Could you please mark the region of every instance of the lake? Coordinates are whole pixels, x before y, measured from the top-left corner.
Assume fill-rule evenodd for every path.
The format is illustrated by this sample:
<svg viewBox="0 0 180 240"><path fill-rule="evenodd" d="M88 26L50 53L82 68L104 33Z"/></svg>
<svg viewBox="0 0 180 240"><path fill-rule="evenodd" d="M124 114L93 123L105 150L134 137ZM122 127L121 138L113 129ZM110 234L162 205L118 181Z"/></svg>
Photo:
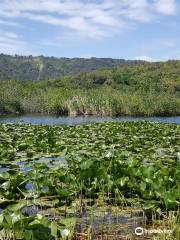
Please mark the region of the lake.
<svg viewBox="0 0 180 240"><path fill-rule="evenodd" d="M108 117L88 116L80 116L74 117L64 116L58 117L54 116L36 115L25 115L21 116L4 116L0 117L0 122L4 122L17 123L21 122L22 123L29 123L38 125L42 124L43 125L64 125L62 124L70 125L83 124L87 123L104 122L114 122L135 121L143 121L143 120L156 122L160 122L173 123L180 124L180 116L168 117Z"/></svg>

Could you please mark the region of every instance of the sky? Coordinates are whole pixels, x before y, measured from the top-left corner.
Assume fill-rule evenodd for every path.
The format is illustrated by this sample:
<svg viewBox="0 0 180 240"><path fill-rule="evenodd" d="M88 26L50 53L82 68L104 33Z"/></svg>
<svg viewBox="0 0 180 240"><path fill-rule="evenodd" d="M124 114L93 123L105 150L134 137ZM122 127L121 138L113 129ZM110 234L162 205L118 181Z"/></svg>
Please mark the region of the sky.
<svg viewBox="0 0 180 240"><path fill-rule="evenodd" d="M8 54L29 55L37 56L40 55L60 57L81 57L85 58L96 57L105 57L131 59L141 59L151 61L155 61L173 59L180 59L180 0L0 0L0 53Z"/></svg>

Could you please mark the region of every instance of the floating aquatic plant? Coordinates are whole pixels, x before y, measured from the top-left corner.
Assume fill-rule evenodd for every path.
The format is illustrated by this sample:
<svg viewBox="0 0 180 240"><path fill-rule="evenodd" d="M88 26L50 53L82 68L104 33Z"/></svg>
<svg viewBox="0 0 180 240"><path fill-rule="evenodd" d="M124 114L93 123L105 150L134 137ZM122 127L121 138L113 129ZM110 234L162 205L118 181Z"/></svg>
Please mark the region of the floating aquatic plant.
<svg viewBox="0 0 180 240"><path fill-rule="evenodd" d="M71 126L38 126L19 124L0 124L0 207L1 211L0 218L0 236L4 234L5 229L10 231L10 240L18 234L14 229L17 221L21 223L24 239L33 239L36 226L40 226L47 234L43 235L44 239L56 239L65 234L62 229L69 229L67 225L63 223L63 219L69 217L82 216L98 202L98 206L105 205L124 207L143 210L147 218L157 215L161 216L164 211L167 216L170 209L177 212L180 206L180 164L179 160L180 138L180 126L175 124L168 124L144 122L126 122L122 123L105 123ZM14 208L13 204L18 204L18 209ZM32 210L33 214L28 214Z"/></svg>

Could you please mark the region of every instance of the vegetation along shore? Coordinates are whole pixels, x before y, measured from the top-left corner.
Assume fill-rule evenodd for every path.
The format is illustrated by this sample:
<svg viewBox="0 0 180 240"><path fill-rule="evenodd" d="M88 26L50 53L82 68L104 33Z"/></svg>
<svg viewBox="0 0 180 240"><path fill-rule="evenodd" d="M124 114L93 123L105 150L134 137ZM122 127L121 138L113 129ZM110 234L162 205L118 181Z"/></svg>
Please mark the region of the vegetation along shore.
<svg viewBox="0 0 180 240"><path fill-rule="evenodd" d="M180 115L180 61L172 61L152 63L134 61L118 65L104 64L108 61L102 60L98 65L100 69L92 71L92 63L89 59L90 68L83 69L83 65L79 59L74 62L78 61L79 67L74 73L66 71L66 75L62 75L58 72L56 76L47 76L44 68L44 78L33 78L33 71L28 71L30 63L23 65L23 69L17 67L17 73L13 75L8 64L7 67L7 75L2 75L3 69L0 70L0 114L6 114L40 113L42 114L71 115L87 115L110 116L119 116L123 115L132 116L167 116ZM21 76L18 78L19 69L21 69ZM65 60L72 64L71 60ZM20 62L23 60L19 56ZM36 65L36 61L32 62ZM28 76L24 73L28 72ZM9 63L8 57L6 60Z"/></svg>

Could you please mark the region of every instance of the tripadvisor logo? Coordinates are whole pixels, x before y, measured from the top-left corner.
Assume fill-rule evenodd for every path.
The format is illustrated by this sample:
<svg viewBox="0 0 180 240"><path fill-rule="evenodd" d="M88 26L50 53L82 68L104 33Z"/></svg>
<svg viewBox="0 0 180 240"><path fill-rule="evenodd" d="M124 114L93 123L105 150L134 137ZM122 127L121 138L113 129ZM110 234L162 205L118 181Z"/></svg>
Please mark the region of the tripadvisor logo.
<svg viewBox="0 0 180 240"><path fill-rule="evenodd" d="M154 229L148 229L148 230L141 227L137 227L135 230L135 234L138 236L146 235L159 234L164 233L169 235L172 234L173 231L172 230Z"/></svg>

